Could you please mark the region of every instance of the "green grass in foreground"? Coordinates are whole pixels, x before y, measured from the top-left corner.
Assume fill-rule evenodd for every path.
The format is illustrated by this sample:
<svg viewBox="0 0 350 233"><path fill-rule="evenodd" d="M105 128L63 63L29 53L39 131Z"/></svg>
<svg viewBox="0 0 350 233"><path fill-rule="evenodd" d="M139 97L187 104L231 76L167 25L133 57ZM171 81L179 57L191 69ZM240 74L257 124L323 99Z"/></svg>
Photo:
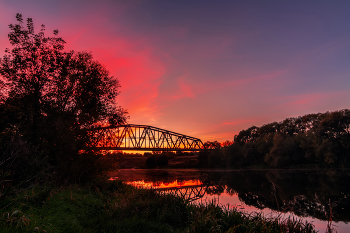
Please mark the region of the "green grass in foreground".
<svg viewBox="0 0 350 233"><path fill-rule="evenodd" d="M225 210L213 204L198 206L188 203L181 198L170 195L162 195L150 190L137 189L117 181L108 181L97 184L83 187L73 186L62 188L36 187L16 196L0 199L0 232L315 232L311 224L289 219L284 220L267 218L261 215L246 215L233 209Z"/></svg>

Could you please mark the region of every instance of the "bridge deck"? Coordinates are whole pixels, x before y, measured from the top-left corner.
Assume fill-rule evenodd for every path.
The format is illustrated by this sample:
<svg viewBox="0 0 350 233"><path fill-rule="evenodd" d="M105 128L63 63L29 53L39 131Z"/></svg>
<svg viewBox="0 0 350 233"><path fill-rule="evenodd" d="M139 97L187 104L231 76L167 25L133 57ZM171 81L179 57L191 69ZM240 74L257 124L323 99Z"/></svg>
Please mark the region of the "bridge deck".
<svg viewBox="0 0 350 233"><path fill-rule="evenodd" d="M126 150L139 151L182 151L193 152L197 152L201 150L202 149L195 149L177 148L145 148L127 147L89 147L89 149L96 150L118 150L122 151Z"/></svg>

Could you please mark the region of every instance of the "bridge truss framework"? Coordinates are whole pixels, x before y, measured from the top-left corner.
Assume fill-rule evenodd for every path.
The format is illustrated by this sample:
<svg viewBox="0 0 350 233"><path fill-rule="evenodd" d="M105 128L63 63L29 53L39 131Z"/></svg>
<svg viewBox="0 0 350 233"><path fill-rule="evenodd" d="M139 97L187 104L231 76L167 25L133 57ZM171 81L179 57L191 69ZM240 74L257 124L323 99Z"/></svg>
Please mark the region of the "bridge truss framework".
<svg viewBox="0 0 350 233"><path fill-rule="evenodd" d="M102 127L90 130L89 132L94 139L91 145L88 146L92 149L103 150L131 150L154 151L199 151L204 148L202 141L200 139L185 135L166 130L151 126L143 125L128 124L128 125L113 126L107 127Z"/></svg>

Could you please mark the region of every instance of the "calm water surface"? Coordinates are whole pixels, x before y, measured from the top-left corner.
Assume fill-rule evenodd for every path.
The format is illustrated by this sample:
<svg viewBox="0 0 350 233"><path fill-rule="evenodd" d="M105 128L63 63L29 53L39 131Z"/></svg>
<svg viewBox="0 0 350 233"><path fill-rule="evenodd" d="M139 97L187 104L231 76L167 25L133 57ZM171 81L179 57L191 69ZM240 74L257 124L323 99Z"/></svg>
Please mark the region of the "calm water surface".
<svg viewBox="0 0 350 233"><path fill-rule="evenodd" d="M261 212L266 216L279 216L283 218L290 216L297 218L301 218L305 221L312 222L318 232L325 232L330 219L333 228L339 233L350 232L350 200L350 170L335 171L325 170L320 171L312 170L245 170L224 171L220 170L169 170L155 169L151 170L141 169L124 169L111 173L111 179L119 179L138 187L157 189L161 192L172 193L181 196L194 203L205 203L214 201L224 208L236 208L243 212L250 213Z"/></svg>

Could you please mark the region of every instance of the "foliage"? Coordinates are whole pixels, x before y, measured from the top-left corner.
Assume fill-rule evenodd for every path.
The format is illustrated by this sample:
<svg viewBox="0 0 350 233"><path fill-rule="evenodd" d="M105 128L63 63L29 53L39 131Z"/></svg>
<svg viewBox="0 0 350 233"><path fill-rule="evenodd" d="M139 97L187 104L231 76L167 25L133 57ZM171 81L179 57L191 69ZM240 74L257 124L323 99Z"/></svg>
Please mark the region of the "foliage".
<svg viewBox="0 0 350 233"><path fill-rule="evenodd" d="M198 163L200 167L213 168L221 166L222 161L221 157L217 156L217 153L220 151L221 145L219 142L216 141L212 142L208 141L203 144L203 146L204 150L200 151L199 155L198 156Z"/></svg>
<svg viewBox="0 0 350 233"><path fill-rule="evenodd" d="M37 151L27 143L23 141L19 138L11 138L11 140L5 142L7 147L3 146L4 149L0 155L0 198L5 195L12 192L14 188L20 190L27 187L31 185L33 181L43 181L43 179L48 179L52 178L45 173L50 169L47 158L43 158Z"/></svg>
<svg viewBox="0 0 350 233"><path fill-rule="evenodd" d="M204 149L217 149L221 148L221 144L218 142L216 141L212 142L208 141L203 144Z"/></svg>
<svg viewBox="0 0 350 233"><path fill-rule="evenodd" d="M345 109L338 111L314 114L310 114L300 117L292 118L288 118L279 123L275 122L258 127L254 126L240 132L235 136L232 144L225 143L226 146L220 148L211 145L216 143L207 142L208 147L216 149L200 154L198 159L200 167L240 168L245 167L259 166L268 167L288 167L306 164L323 167L350 167L350 110Z"/></svg>
<svg viewBox="0 0 350 233"><path fill-rule="evenodd" d="M245 232L309 232L316 232L313 229L313 225L309 223L305 223L300 220L296 220L289 218L285 219L275 218L268 218L258 213L249 215L238 211L235 208L231 209L222 208L213 203L198 206L193 206L195 209L192 222L191 227L189 232L238 232L236 233Z"/></svg>
<svg viewBox="0 0 350 233"><path fill-rule="evenodd" d="M91 54L87 52L63 51L65 42L62 38L58 37L58 30L54 31L54 37L46 37L44 24L38 33L34 33L34 23L29 17L25 26L21 14L17 14L17 25L10 24L9 40L13 49L6 49L4 57L0 61L0 82L1 88L0 97L0 138L1 142L19 140L25 143L33 150L32 159L36 156L52 168L49 174L54 174L55 180L68 181L73 175L79 179L86 174L85 170L96 171L92 166L100 159L101 155L89 152L83 155L81 152L85 145L89 143L90 138L86 130L97 124L120 124L126 122L126 111L116 105L116 98L119 93L118 89L120 85L117 79L111 76L104 66L94 60ZM15 149L16 145L8 145L0 143L2 154ZM0 164L0 172L7 172L5 168ZM26 155L19 154L22 160ZM80 169L78 174L76 168Z"/></svg>

